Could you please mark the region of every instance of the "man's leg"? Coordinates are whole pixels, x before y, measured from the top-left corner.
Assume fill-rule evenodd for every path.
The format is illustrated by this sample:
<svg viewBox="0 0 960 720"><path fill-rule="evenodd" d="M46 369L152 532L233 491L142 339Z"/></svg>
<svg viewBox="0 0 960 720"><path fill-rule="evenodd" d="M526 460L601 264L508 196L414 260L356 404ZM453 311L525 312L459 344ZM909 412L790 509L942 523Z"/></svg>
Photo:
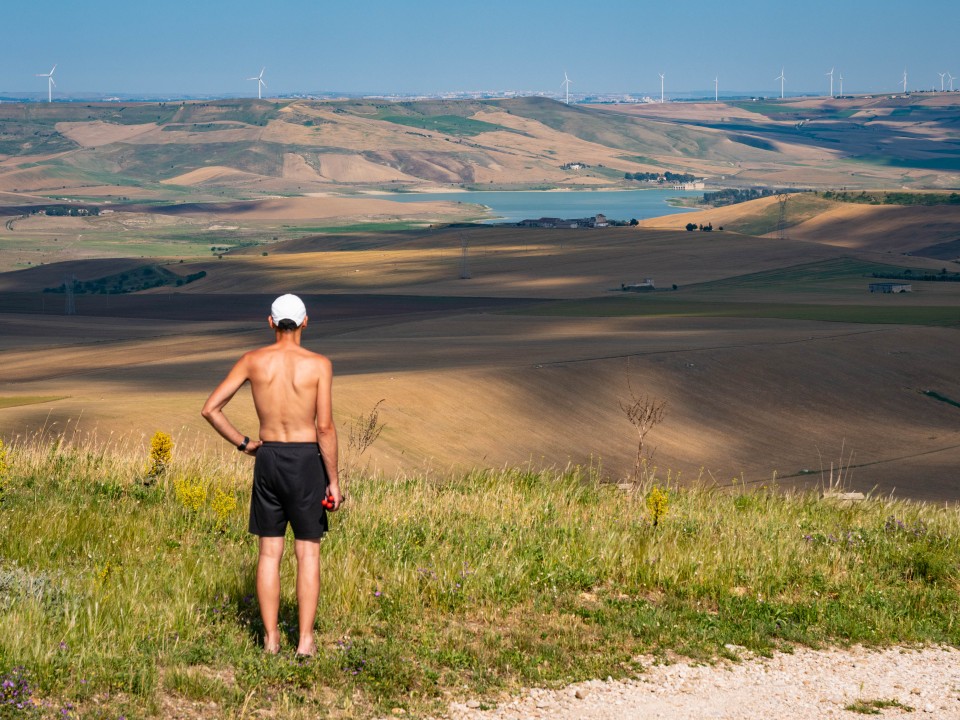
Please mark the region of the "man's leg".
<svg viewBox="0 0 960 720"><path fill-rule="evenodd" d="M320 589L320 539L302 540L297 539L295 543L295 552L298 565L297 572L297 590L299 625L299 641L296 653L306 655L314 655L316 651L314 636L314 626Z"/></svg>
<svg viewBox="0 0 960 720"><path fill-rule="evenodd" d="M280 599L280 564L284 548L284 537L260 537L256 583L257 595L265 631L264 648L267 653L278 653L280 648L280 636L278 622Z"/></svg>

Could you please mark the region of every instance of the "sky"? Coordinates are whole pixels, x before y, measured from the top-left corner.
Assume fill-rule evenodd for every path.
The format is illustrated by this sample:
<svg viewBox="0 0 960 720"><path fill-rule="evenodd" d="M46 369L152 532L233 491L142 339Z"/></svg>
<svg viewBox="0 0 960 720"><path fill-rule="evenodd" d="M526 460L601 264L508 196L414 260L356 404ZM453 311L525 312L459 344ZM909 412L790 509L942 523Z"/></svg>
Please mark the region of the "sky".
<svg viewBox="0 0 960 720"><path fill-rule="evenodd" d="M829 93L828 71L835 67L835 93L842 73L845 93L896 91L906 68L909 90L939 88L939 72L952 72L960 90L960 2L950 0L809 0L779 3L774 0L332 0L167 0L158 3L135 0L3 0L0 52L0 94L46 93L46 79L37 76L57 64L55 93L151 94L159 96L239 94L256 95L256 81L246 80L264 68L265 96L324 92L406 94L486 90L560 93L564 71L571 77L571 93L622 93L659 95L661 72L667 93L712 93L716 77L721 91L779 95L778 75L783 67L786 92Z"/></svg>

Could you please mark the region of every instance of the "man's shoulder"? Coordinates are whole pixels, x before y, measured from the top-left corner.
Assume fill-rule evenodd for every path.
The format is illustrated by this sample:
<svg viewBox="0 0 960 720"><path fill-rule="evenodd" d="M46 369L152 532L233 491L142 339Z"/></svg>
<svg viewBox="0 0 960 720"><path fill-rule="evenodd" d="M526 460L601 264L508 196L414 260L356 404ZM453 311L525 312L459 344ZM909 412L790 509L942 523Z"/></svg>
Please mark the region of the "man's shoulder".
<svg viewBox="0 0 960 720"><path fill-rule="evenodd" d="M312 362L327 368L332 367L332 361L325 355L308 350L304 348L301 348L305 360Z"/></svg>
<svg viewBox="0 0 960 720"><path fill-rule="evenodd" d="M287 347L277 344L272 344L254 349L249 351L242 356L241 361L256 365L263 363L269 363L271 358L281 355L293 355L297 361L314 365L319 369L332 369L332 361L324 355L309 350L301 346Z"/></svg>

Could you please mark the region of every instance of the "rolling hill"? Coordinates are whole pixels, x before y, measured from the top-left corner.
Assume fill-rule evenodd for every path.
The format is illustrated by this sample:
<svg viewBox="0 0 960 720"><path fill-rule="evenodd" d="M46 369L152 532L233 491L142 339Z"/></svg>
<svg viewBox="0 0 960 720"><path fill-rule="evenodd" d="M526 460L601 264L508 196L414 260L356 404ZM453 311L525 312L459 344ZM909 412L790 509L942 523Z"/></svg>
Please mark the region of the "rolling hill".
<svg viewBox="0 0 960 720"><path fill-rule="evenodd" d="M5 104L0 107L0 199L20 203L34 196L94 198L114 202L146 196L165 200L261 197L265 195L452 187L461 188L638 187L623 174L667 170L692 173L719 184L829 187L956 186L960 171L960 141L956 140L958 94L921 96L722 104L675 103L666 105L571 106L542 98L477 101L377 101L241 100L181 103L97 104Z"/></svg>

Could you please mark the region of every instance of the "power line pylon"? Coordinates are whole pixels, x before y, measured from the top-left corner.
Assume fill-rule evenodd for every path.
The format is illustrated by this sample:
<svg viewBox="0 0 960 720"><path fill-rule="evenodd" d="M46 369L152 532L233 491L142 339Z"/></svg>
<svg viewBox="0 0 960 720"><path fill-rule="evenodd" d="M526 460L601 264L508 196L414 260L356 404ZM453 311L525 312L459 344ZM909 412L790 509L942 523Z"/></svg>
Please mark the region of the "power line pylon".
<svg viewBox="0 0 960 720"><path fill-rule="evenodd" d="M76 314L74 291L74 284L76 280L75 276L69 275L71 276L64 276L65 300L65 315L71 316Z"/></svg>
<svg viewBox="0 0 960 720"><path fill-rule="evenodd" d="M786 216L787 201L789 197L787 193L779 193L777 196L779 207L779 211L777 227L777 236L779 240L785 240Z"/></svg>
<svg viewBox="0 0 960 720"><path fill-rule="evenodd" d="M468 241L465 236L461 235L461 254L460 279L471 279L472 276L470 270L468 252Z"/></svg>

